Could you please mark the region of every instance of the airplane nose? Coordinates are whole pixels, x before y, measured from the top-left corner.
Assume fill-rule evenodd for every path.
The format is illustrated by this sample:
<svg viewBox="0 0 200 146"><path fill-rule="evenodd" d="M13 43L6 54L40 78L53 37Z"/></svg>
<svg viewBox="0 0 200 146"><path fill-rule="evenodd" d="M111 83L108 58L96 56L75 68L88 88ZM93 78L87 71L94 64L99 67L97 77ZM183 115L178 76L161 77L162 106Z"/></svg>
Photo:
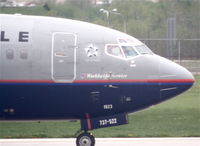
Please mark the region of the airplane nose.
<svg viewBox="0 0 200 146"><path fill-rule="evenodd" d="M160 87L160 96L161 100L165 100L173 97L182 93L190 88L191 88L195 81L193 76L188 70L181 66L167 59L163 58L159 56L160 63L159 64L159 69Z"/></svg>

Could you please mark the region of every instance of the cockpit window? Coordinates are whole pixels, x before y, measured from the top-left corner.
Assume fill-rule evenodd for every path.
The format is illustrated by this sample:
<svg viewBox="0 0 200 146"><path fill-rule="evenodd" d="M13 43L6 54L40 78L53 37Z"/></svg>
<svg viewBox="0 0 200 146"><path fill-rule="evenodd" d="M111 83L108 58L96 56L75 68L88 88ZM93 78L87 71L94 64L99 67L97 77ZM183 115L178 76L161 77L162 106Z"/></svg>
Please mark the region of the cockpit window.
<svg viewBox="0 0 200 146"><path fill-rule="evenodd" d="M145 45L138 45L140 46L135 46L135 47L140 54L148 54L152 55L154 53Z"/></svg>
<svg viewBox="0 0 200 146"><path fill-rule="evenodd" d="M122 46L122 49L126 57L127 58L131 58L138 55L138 54L132 46Z"/></svg>
<svg viewBox="0 0 200 146"><path fill-rule="evenodd" d="M123 56L120 46L116 45L108 45L107 48L107 53L113 56L117 57L121 57L122 59Z"/></svg>
<svg viewBox="0 0 200 146"><path fill-rule="evenodd" d="M139 55L139 54L135 49L133 46L129 45L120 45L113 44L109 45L106 45L106 52L109 56L110 55L114 57L117 57L123 59L127 59L132 58Z"/></svg>
<svg viewBox="0 0 200 146"><path fill-rule="evenodd" d="M137 56L143 55L146 54L152 55L154 54L146 45L141 43L140 41L136 39L126 38L118 38L117 40L118 44L106 44L105 50L106 54L111 56L116 57L120 59L131 59Z"/></svg>
<svg viewBox="0 0 200 146"><path fill-rule="evenodd" d="M124 39L118 39L118 42L121 43L126 43L128 42Z"/></svg>

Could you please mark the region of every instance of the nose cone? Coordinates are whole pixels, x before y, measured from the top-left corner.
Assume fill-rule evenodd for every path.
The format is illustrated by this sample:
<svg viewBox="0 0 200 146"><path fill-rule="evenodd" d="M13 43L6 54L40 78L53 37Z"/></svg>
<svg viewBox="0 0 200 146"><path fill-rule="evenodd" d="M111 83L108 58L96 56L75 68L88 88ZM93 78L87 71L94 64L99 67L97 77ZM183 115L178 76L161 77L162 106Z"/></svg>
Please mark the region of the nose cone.
<svg viewBox="0 0 200 146"><path fill-rule="evenodd" d="M190 88L191 88L195 81L193 76L188 70L181 66L169 60L162 57L159 57L160 62L159 65L159 69L160 87L160 92L161 100L165 100L173 97L182 93Z"/></svg>

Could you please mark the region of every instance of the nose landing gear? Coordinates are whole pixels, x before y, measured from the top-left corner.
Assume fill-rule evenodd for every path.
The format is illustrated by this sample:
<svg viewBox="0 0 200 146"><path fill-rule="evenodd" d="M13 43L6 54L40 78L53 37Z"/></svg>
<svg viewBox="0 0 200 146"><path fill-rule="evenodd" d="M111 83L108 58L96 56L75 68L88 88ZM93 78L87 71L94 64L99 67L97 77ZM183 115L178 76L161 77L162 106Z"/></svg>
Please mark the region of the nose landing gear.
<svg viewBox="0 0 200 146"><path fill-rule="evenodd" d="M95 138L94 137L91 133L85 132L81 134L77 137L76 141L76 145L79 146L94 146L95 144Z"/></svg>
<svg viewBox="0 0 200 146"><path fill-rule="evenodd" d="M76 142L77 146L94 146L95 144L95 140L94 136L90 133L87 131L93 130L98 128L102 128L114 126L123 125L128 123L127 116L127 114L125 113L115 115L105 116L100 117L90 118L91 117L89 113L86 113L85 117L84 119L80 119L81 121L81 129L74 135L76 136L78 135ZM82 132L83 131L85 132Z"/></svg>

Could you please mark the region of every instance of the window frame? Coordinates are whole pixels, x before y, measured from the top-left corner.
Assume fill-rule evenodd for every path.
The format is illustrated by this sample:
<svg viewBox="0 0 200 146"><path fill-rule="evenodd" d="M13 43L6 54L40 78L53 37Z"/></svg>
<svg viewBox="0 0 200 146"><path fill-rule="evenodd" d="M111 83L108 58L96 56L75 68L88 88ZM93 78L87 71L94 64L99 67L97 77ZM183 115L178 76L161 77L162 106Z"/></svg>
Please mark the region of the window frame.
<svg viewBox="0 0 200 146"><path fill-rule="evenodd" d="M140 44L142 45L138 45L134 46L137 51L137 53L138 51L140 55L154 55L154 53L149 47L144 44ZM142 46L148 49L150 51L146 53L141 53L139 48L137 47L142 47ZM149 54L149 52L150 52L150 53Z"/></svg>
<svg viewBox="0 0 200 146"><path fill-rule="evenodd" d="M109 56L114 57L120 59L124 59L125 58L124 53L122 49L119 44L106 44L105 47L105 53ZM116 56L109 53L108 52L108 46L115 46L119 47L122 57Z"/></svg>
<svg viewBox="0 0 200 146"><path fill-rule="evenodd" d="M120 46L123 52L125 59L128 60L136 57L141 55L136 49L133 45L129 44L121 44ZM128 46L126 47L132 47L137 54L137 55L130 57L127 58L127 57L124 52L123 47L122 49L123 45L124 47Z"/></svg>
<svg viewBox="0 0 200 146"><path fill-rule="evenodd" d="M130 60L134 58L141 56L141 55L132 44L124 43L120 43L122 44L106 44L105 47L105 54L112 57L123 60L127 60L125 61ZM137 54L138 55L129 58L128 59L124 53L122 46L131 46ZM119 47L120 50L122 54L122 57L116 56L109 53L108 52L108 46L115 46Z"/></svg>
<svg viewBox="0 0 200 146"><path fill-rule="evenodd" d="M14 60L15 58L15 50L11 48L7 48L5 51L5 54L6 60Z"/></svg>

